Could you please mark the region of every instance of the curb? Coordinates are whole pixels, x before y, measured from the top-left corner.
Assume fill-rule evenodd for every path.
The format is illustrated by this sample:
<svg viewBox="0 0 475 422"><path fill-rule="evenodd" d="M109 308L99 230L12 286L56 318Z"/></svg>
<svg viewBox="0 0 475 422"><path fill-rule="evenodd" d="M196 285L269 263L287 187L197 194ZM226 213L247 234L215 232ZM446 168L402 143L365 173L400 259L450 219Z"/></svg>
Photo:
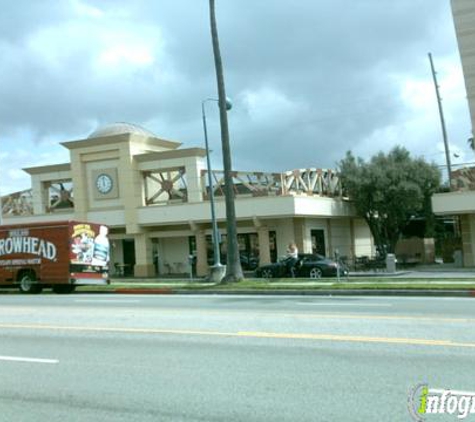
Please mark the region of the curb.
<svg viewBox="0 0 475 422"><path fill-rule="evenodd" d="M280 296L290 295L295 296L388 296L441 297L470 297L475 298L475 290L399 290L377 289L331 290L237 290L233 291L229 290L183 290L168 288L147 289L135 288L119 288L110 293L127 294L153 294L157 295L162 294L189 295L257 295Z"/></svg>
<svg viewBox="0 0 475 422"><path fill-rule="evenodd" d="M171 294L175 293L172 289L168 288L153 288L149 289L145 288L118 288L116 289L110 293L125 294Z"/></svg>

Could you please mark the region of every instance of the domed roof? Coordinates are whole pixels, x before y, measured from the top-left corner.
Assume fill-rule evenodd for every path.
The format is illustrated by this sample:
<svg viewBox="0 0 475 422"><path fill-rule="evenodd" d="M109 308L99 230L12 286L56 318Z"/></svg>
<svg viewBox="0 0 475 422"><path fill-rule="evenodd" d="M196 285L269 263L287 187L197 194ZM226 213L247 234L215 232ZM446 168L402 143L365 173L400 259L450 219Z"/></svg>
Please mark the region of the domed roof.
<svg viewBox="0 0 475 422"><path fill-rule="evenodd" d="M124 122L118 122L110 124L98 128L87 137L90 138L94 138L124 134L135 134L150 137L156 137L156 135L150 131L138 125Z"/></svg>

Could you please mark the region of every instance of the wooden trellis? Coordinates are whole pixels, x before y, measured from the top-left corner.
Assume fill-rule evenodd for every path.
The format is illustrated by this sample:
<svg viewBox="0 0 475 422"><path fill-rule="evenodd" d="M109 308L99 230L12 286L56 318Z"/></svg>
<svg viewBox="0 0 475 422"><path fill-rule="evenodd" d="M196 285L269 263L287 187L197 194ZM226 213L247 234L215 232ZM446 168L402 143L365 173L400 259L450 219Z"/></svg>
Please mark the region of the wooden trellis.
<svg viewBox="0 0 475 422"><path fill-rule="evenodd" d="M2 215L13 215L17 216L33 215L33 200L32 193L31 189L28 189L10 194L1 198L1 203Z"/></svg>
<svg viewBox="0 0 475 422"><path fill-rule="evenodd" d="M184 167L176 167L178 168L160 169L143 172L145 197L145 204L148 205L173 202L187 202L187 191L186 172Z"/></svg>
<svg viewBox="0 0 475 422"><path fill-rule="evenodd" d="M331 170L311 168L290 171L282 173L244 172L233 172L233 182L236 196L274 196L292 194L302 194L310 196L323 196L330 197L341 196L341 184L337 173ZM216 196L220 196L224 195L224 175L222 171L213 171L213 191ZM201 183L203 195L206 200L209 196L209 188L207 184L207 170L202 170L201 175Z"/></svg>
<svg viewBox="0 0 475 422"><path fill-rule="evenodd" d="M44 183L45 194L46 194L48 200L48 204L46 207L46 211L50 213L60 210L73 209L74 207L73 187L71 179L66 179L60 180L51 181Z"/></svg>

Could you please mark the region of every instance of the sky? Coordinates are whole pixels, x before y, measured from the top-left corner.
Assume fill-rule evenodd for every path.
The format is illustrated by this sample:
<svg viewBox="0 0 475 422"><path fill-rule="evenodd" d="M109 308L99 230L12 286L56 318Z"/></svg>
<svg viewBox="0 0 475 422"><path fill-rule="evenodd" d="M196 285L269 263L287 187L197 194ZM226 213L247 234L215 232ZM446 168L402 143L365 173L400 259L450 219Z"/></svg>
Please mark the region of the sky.
<svg viewBox="0 0 475 422"><path fill-rule="evenodd" d="M444 147L428 53L433 56L442 98L453 165L474 162L475 156L466 143L472 132L464 82L449 0L215 0L227 95L234 102L229 117L233 169L244 171L283 171L302 168L335 168L348 150L365 159L381 151L387 152L397 145L403 146L416 156L445 167ZM22 168L69 162L69 151L59 143L84 138L101 126L116 122L126 122L141 125L161 138L183 142L183 148L204 146L201 112L201 100L218 97L209 25L208 0L40 0L0 1L0 194L6 194L31 187L29 176ZM206 112L213 169L222 169L218 109L214 102L207 102Z"/></svg>

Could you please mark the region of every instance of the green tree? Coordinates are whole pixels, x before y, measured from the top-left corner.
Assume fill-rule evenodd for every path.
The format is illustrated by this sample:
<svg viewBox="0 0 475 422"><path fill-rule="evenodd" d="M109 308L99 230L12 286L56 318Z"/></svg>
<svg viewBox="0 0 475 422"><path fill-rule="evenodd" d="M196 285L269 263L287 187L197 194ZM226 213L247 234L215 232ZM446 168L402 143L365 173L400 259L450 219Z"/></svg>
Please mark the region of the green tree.
<svg viewBox="0 0 475 422"><path fill-rule="evenodd" d="M439 189L441 179L440 172L435 164L429 164L421 158L411 158L409 153L404 147L395 147L386 155L381 152L374 156L366 163L361 157L356 158L349 150L344 159L339 162L340 175L343 189L345 193L354 203L357 213L365 219L372 233L378 252L382 255L389 253L394 253L396 244L410 218L416 215L424 215L428 224L426 226L429 231L433 229L433 215L431 209L431 195Z"/></svg>
<svg viewBox="0 0 475 422"><path fill-rule="evenodd" d="M210 20L210 25L217 81L220 116L221 135L223 156L224 178L224 185L226 212L227 246L227 261L226 274L222 282L237 282L244 278L240 261L235 208L231 157L229 133L227 116L226 97L224 77L222 61L220 51L218 34L215 11L215 0L209 0Z"/></svg>

